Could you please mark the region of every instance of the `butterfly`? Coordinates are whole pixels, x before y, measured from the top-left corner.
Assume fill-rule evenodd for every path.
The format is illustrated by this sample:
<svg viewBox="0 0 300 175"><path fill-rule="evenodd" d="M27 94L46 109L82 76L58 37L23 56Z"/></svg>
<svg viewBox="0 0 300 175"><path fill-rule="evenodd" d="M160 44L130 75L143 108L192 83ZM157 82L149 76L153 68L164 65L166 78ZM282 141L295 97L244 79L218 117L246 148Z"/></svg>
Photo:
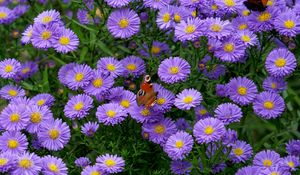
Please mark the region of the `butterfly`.
<svg viewBox="0 0 300 175"><path fill-rule="evenodd" d="M266 10L267 6L268 0L248 0L244 1L244 4L249 10L262 12Z"/></svg>
<svg viewBox="0 0 300 175"><path fill-rule="evenodd" d="M145 75L143 79L143 81L140 86L140 90L137 92L136 99L138 106L144 105L146 110L147 109L148 109L156 104L156 103L158 92L155 92L152 83L150 83L151 79L150 75Z"/></svg>

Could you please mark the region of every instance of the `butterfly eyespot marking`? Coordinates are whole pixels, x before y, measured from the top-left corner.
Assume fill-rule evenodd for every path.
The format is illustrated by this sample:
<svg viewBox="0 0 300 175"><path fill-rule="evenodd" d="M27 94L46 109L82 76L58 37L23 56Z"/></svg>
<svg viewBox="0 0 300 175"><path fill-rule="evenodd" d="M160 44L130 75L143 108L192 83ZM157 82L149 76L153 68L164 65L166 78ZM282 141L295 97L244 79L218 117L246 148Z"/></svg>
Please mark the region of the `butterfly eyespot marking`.
<svg viewBox="0 0 300 175"><path fill-rule="evenodd" d="M151 89L153 86L152 82L149 86L150 86Z"/></svg>
<svg viewBox="0 0 300 175"><path fill-rule="evenodd" d="M144 79L146 82L150 82L151 78L149 75L146 75Z"/></svg>
<svg viewBox="0 0 300 175"><path fill-rule="evenodd" d="M145 92L143 90L139 90L138 93L139 96L144 96L145 94Z"/></svg>

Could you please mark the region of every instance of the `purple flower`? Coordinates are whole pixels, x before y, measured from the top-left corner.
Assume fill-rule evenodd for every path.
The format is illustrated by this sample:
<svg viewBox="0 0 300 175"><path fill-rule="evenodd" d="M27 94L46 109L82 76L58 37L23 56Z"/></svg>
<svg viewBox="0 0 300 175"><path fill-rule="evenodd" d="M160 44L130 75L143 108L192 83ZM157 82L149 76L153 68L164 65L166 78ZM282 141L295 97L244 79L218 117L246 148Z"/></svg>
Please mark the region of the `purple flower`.
<svg viewBox="0 0 300 175"><path fill-rule="evenodd" d="M153 109L147 109L143 107L145 106L138 106L136 102L137 101L135 101L131 109L130 107L128 111L130 115L133 119L134 119L139 123L157 122L163 118L163 114L162 113L158 111L154 111Z"/></svg>
<svg viewBox="0 0 300 175"><path fill-rule="evenodd" d="M299 158L300 154L300 140L290 140L286 145L286 150L289 155L298 156Z"/></svg>
<svg viewBox="0 0 300 175"><path fill-rule="evenodd" d="M223 21L219 18L207 18L205 21L206 26L207 24L208 30L205 35L211 38L222 39L228 37L233 29L231 24L228 20L224 21Z"/></svg>
<svg viewBox="0 0 300 175"><path fill-rule="evenodd" d="M32 45L37 48L46 49L52 47L53 47L53 43L55 43L55 39L61 31L61 27L56 23L49 25L35 24L33 27L33 29L31 39Z"/></svg>
<svg viewBox="0 0 300 175"><path fill-rule="evenodd" d="M19 131L26 128L26 127L29 123L29 119L30 120L28 112L25 107L19 105L19 106L12 104L7 105L2 111L0 115L1 121L0 119L0 124L5 130L12 131Z"/></svg>
<svg viewBox="0 0 300 175"><path fill-rule="evenodd" d="M234 122L239 122L240 120L243 116L242 111L240 107L234 104L230 103L224 103L222 104L221 104L216 108L214 112L215 112L215 117L222 121L225 125L227 125Z"/></svg>
<svg viewBox="0 0 300 175"><path fill-rule="evenodd" d="M222 144L227 146L231 146L235 145L235 143L238 139L237 132L235 130L227 129L227 131L225 133L222 137Z"/></svg>
<svg viewBox="0 0 300 175"><path fill-rule="evenodd" d="M35 154L33 153L24 152L24 153L17 155L17 160L18 164L11 173L11 175L18 175L23 174L32 175L39 174L39 173L41 170L41 158Z"/></svg>
<svg viewBox="0 0 300 175"><path fill-rule="evenodd" d="M16 160L16 156L13 154L13 155L7 152L3 152L5 153L0 153L0 173L7 173L13 169L17 164Z"/></svg>
<svg viewBox="0 0 300 175"><path fill-rule="evenodd" d="M20 71L18 72L16 77L14 77L15 80L24 79L28 78L38 71L38 64L36 62L30 61L28 61L22 64L21 65Z"/></svg>
<svg viewBox="0 0 300 175"><path fill-rule="evenodd" d="M253 81L245 77L239 77L235 78L232 78L228 84L226 86L228 90L227 91L230 99L235 102L241 105L247 105L253 102L256 97L257 92L257 88Z"/></svg>
<svg viewBox="0 0 300 175"><path fill-rule="evenodd" d="M171 7L173 6L165 6L161 8L158 13L156 21L157 24L160 29L163 30L169 29L174 26L173 24L172 17L174 8Z"/></svg>
<svg viewBox="0 0 300 175"><path fill-rule="evenodd" d="M205 118L207 119L202 119L200 120L194 125L193 134L196 139L196 141L200 144L213 142L221 140L221 138L224 134L226 131L224 124L218 119L214 118Z"/></svg>
<svg viewBox="0 0 300 175"><path fill-rule="evenodd" d="M300 164L299 161L299 157L295 156L288 155L290 156L287 156L283 158L282 158L281 162L281 166L283 166L288 170L292 171L296 171Z"/></svg>
<svg viewBox="0 0 300 175"><path fill-rule="evenodd" d="M77 13L77 17L78 21L82 24L89 24L90 22L89 16L87 11L83 9L78 9Z"/></svg>
<svg viewBox="0 0 300 175"><path fill-rule="evenodd" d="M227 94L227 88L225 83L225 85L223 84L217 84L216 87L216 95L220 97L225 97L229 94Z"/></svg>
<svg viewBox="0 0 300 175"><path fill-rule="evenodd" d="M277 166L275 166L261 170L260 175L273 175L271 174L280 175L291 175L291 173L284 168L284 167L276 165Z"/></svg>
<svg viewBox="0 0 300 175"><path fill-rule="evenodd" d="M266 59L265 65L266 69L271 76L278 77L282 77L290 75L295 69L297 65L297 62L295 57L293 53L288 50L284 48L278 48L280 49L275 49L270 52Z"/></svg>
<svg viewBox="0 0 300 175"><path fill-rule="evenodd" d="M111 173L118 173L123 171L125 164L125 162L122 157L120 157L116 155L104 154L106 155L102 155L98 157L97 156L96 162L96 166L97 166L102 169L106 172Z"/></svg>
<svg viewBox="0 0 300 175"><path fill-rule="evenodd" d="M36 105L28 105L27 109L30 119L29 123L26 129L29 133L37 133L40 128L41 124L50 120L53 119L53 115L49 108L46 106L42 106L40 107Z"/></svg>
<svg viewBox="0 0 300 175"><path fill-rule="evenodd" d="M147 7L155 9L159 9L164 7L165 6L166 6L171 3L171 0L158 1L156 0L143 0L144 6Z"/></svg>
<svg viewBox="0 0 300 175"><path fill-rule="evenodd" d="M238 141L240 140L236 141L234 145L232 146L230 154L231 159L234 163L245 162L249 159L251 158L252 154L252 147L244 141Z"/></svg>
<svg viewBox="0 0 300 175"><path fill-rule="evenodd" d="M246 48L243 43L239 40L231 37L232 38L230 38L223 40L220 46L216 48L215 55L217 57L222 61L227 62L236 62L240 60L245 54L245 50Z"/></svg>
<svg viewBox="0 0 300 175"><path fill-rule="evenodd" d="M240 11L240 9L244 6L243 3L245 1L241 0L217 0L215 1L217 6L221 7L221 10L226 12L230 14L236 13L236 12Z"/></svg>
<svg viewBox="0 0 300 175"><path fill-rule="evenodd" d="M60 33L56 36L55 35L55 40L53 44L54 49L58 52L62 53L66 53L71 51L75 51L77 48L79 44L79 40L77 36L73 31L69 29L63 28Z"/></svg>
<svg viewBox="0 0 300 175"><path fill-rule="evenodd" d="M83 172L82 170L81 175L99 175L97 174L102 175L107 175L107 173L98 166L96 165L92 166L88 166L84 167Z"/></svg>
<svg viewBox="0 0 300 175"><path fill-rule="evenodd" d="M108 18L107 23L107 27L109 31L114 37L123 39L128 38L138 33L139 31L140 25L140 21L139 17L135 11L128 9L118 9L114 11L113 11Z"/></svg>
<svg viewBox="0 0 300 175"><path fill-rule="evenodd" d="M265 151L261 151L255 155L253 162L253 165L262 168L270 168L276 166L280 161L280 155L274 151L268 150L263 150Z"/></svg>
<svg viewBox="0 0 300 175"><path fill-rule="evenodd" d="M66 175L68 174L68 170L66 166L66 165L61 158L54 157L50 155L49 155L42 158L42 173L46 175L52 175L57 174L62 175Z"/></svg>
<svg viewBox="0 0 300 175"><path fill-rule="evenodd" d="M288 37L293 37L300 33L300 17L294 12L289 10L289 11L283 13L279 13L279 14L274 21L274 27L281 35L290 36Z"/></svg>
<svg viewBox="0 0 300 175"><path fill-rule="evenodd" d="M171 84L186 80L191 71L191 67L187 61L179 57L171 57L162 61L158 69L158 75L159 77L163 82Z"/></svg>
<svg viewBox="0 0 300 175"><path fill-rule="evenodd" d="M53 104L55 100L55 99L51 94L45 93L40 93L42 94L37 94L37 95L31 98L30 103L30 104L35 105L42 107L42 106L46 106L50 108Z"/></svg>
<svg viewBox="0 0 300 175"><path fill-rule="evenodd" d="M256 35L251 31L247 30L241 30L243 31L238 31L237 34L237 38L243 42L246 47L253 46L258 44L258 39Z"/></svg>
<svg viewBox="0 0 300 175"><path fill-rule="evenodd" d="M248 19L250 18L247 17L237 17L233 19L232 20L232 25L235 30L243 31L244 30L248 30L249 28L249 24L247 23L249 23Z"/></svg>
<svg viewBox="0 0 300 175"><path fill-rule="evenodd" d="M0 24L7 24L13 21L14 19L13 15L13 11L6 7L0 6Z"/></svg>
<svg viewBox="0 0 300 175"><path fill-rule="evenodd" d="M197 122L198 120L210 117L212 117L212 116L203 105L199 105L201 106L196 106L198 107L194 108L194 110L196 117Z"/></svg>
<svg viewBox="0 0 300 175"><path fill-rule="evenodd" d="M0 96L5 99L10 100L15 99L13 98L21 97L25 96L25 90L24 90L17 86L7 85L3 87L0 90Z"/></svg>
<svg viewBox="0 0 300 175"><path fill-rule="evenodd" d="M277 14L279 14L280 13L276 10L278 9L270 8L266 8L268 9L262 12L251 12L251 13L248 19L249 21L249 26L252 31L257 32L264 31L268 31L272 30L274 26L273 25L274 19L276 19Z"/></svg>
<svg viewBox="0 0 300 175"><path fill-rule="evenodd" d="M100 58L97 63L97 69L99 69L101 71L108 73L114 78L118 77L119 76L124 72L124 68L121 62L116 59L112 57L102 57L104 58Z"/></svg>
<svg viewBox="0 0 300 175"><path fill-rule="evenodd" d="M253 109L256 114L266 119L276 118L280 116L283 112L285 108L285 103L283 98L278 94L266 91L264 91L257 95L257 96L253 103Z"/></svg>
<svg viewBox="0 0 300 175"><path fill-rule="evenodd" d="M128 90L124 90L122 93L120 98L118 99L111 100L113 101L111 102L118 103L129 112L128 109L131 108L136 101L136 95L130 91Z"/></svg>
<svg viewBox="0 0 300 175"><path fill-rule="evenodd" d="M192 150L194 141L192 136L186 132L182 131L180 131L176 133L171 135L167 140L164 146L164 150L172 160L181 160L185 158L191 151Z"/></svg>
<svg viewBox="0 0 300 175"><path fill-rule="evenodd" d="M21 42L24 44L29 44L31 41L33 29L33 25L29 25L22 34Z"/></svg>
<svg viewBox="0 0 300 175"><path fill-rule="evenodd" d="M155 143L163 145L172 134L176 133L177 129L174 121L173 121L169 118L163 118L163 119L157 122L149 123L144 123L142 127L143 131L149 134L149 140Z"/></svg>
<svg viewBox="0 0 300 175"><path fill-rule="evenodd" d="M190 7L197 7L195 6L200 5L198 4L202 1L198 0L192 0L194 1L188 0L179 0L181 5L183 6Z"/></svg>
<svg viewBox="0 0 300 175"><path fill-rule="evenodd" d="M114 103L107 103L109 104L104 104L98 107L97 110L96 115L100 123L102 123L106 125L113 125L111 126L121 123L127 116L127 114L125 110L120 104Z"/></svg>
<svg viewBox="0 0 300 175"><path fill-rule="evenodd" d="M89 96L84 94L81 94L71 97L65 106L64 111L65 116L73 120L76 118L81 119L88 115L89 114L89 110L93 107L93 99Z"/></svg>
<svg viewBox="0 0 300 175"><path fill-rule="evenodd" d="M1 61L0 62L0 76L5 79L7 79L15 77L17 74L21 69L21 63L15 59L13 58L8 58Z"/></svg>
<svg viewBox="0 0 300 175"><path fill-rule="evenodd" d="M114 8L119 8L125 6L129 4L131 0L105 0L106 3L110 6Z"/></svg>
<svg viewBox="0 0 300 175"><path fill-rule="evenodd" d="M202 96L201 93L194 89L186 89L182 91L182 92L177 95L176 96L174 105L178 108L184 110L190 110L190 108L198 106L202 100Z"/></svg>
<svg viewBox="0 0 300 175"><path fill-rule="evenodd" d="M164 88L165 87L158 88L159 85L158 84L154 84L154 89L157 93L158 92L156 104L154 105L153 109L157 111L165 112L170 111L174 103L175 99L175 95L170 91Z"/></svg>
<svg viewBox="0 0 300 175"><path fill-rule="evenodd" d="M102 94L112 87L114 83L114 80L112 76L106 75L101 71L99 70L94 70L94 75L89 84L85 87L84 88L84 92L91 95L95 95Z"/></svg>
<svg viewBox="0 0 300 175"><path fill-rule="evenodd" d="M185 118L181 118L177 119L175 123L177 127L178 130L180 130L184 131L188 129L192 129L192 128L188 122Z"/></svg>
<svg viewBox="0 0 300 175"><path fill-rule="evenodd" d="M150 46L149 48L147 43L144 43L140 49L139 53L143 56L148 58L149 57L158 57L169 52L169 47L167 43L157 41L153 41L151 47Z"/></svg>
<svg viewBox="0 0 300 175"><path fill-rule="evenodd" d="M177 25L176 24L175 31L175 36L178 40L183 41L192 41L201 36L202 36L204 31L205 31L204 22L198 18L189 18L185 21L183 21Z"/></svg>
<svg viewBox="0 0 300 175"><path fill-rule="evenodd" d="M91 163L91 161L86 157L80 157L75 160L75 164L78 168L79 167L83 168L89 166ZM90 175L89 173L88 175Z"/></svg>
<svg viewBox="0 0 300 175"><path fill-rule="evenodd" d="M171 163L171 171L173 174L180 175L187 175L191 172L192 166L192 164L190 163L191 162L178 160L174 161L174 159Z"/></svg>
<svg viewBox="0 0 300 175"><path fill-rule="evenodd" d="M287 87L287 82L283 79L285 78L279 77L274 77L270 76L266 78L263 82L263 87L265 91L269 91L271 92L278 93L283 92Z"/></svg>
<svg viewBox="0 0 300 175"><path fill-rule="evenodd" d="M66 73L65 77L66 75L65 81L66 79L66 84L69 88L73 90L77 90L86 86L90 83L90 81L93 77L93 71L88 65L82 64L84 65L75 65L72 70L70 70Z"/></svg>
<svg viewBox="0 0 300 175"><path fill-rule="evenodd" d="M77 66L80 65L74 62L67 64L63 66L59 69L58 76L58 80L59 78L60 83L66 86L67 86L67 83L66 74L72 70L77 64Z"/></svg>
<svg viewBox="0 0 300 175"><path fill-rule="evenodd" d="M99 124L95 122L90 122L89 120L89 122L84 124L81 128L81 132L87 136L90 137L94 136L94 135L99 127Z"/></svg>
<svg viewBox="0 0 300 175"><path fill-rule="evenodd" d="M244 167L240 169L239 169L235 175L259 175L260 169L256 167L252 166L246 166L248 167Z"/></svg>
<svg viewBox="0 0 300 175"><path fill-rule="evenodd" d="M134 56L129 56L120 61L124 67L124 68L123 76L125 77L129 77L127 76L133 75L135 77L145 74L145 68L146 70L145 63L141 58Z"/></svg>
<svg viewBox="0 0 300 175"><path fill-rule="evenodd" d="M38 139L43 147L48 148L46 149L51 150L55 151L60 150L68 143L71 136L70 134L70 130L69 126L65 123L63 123L61 119L56 119L48 122L42 123L42 124L39 131L38 132Z"/></svg>
<svg viewBox="0 0 300 175"><path fill-rule="evenodd" d="M37 24L42 24L47 25L57 22L61 21L60 20L60 13L58 11L54 10L49 10L45 11L41 13L34 19L34 23Z"/></svg>
<svg viewBox="0 0 300 175"><path fill-rule="evenodd" d="M19 131L4 131L0 137L1 142L0 143L0 148L1 152L5 152L11 154L18 154L22 153L27 150L28 142L26 136Z"/></svg>

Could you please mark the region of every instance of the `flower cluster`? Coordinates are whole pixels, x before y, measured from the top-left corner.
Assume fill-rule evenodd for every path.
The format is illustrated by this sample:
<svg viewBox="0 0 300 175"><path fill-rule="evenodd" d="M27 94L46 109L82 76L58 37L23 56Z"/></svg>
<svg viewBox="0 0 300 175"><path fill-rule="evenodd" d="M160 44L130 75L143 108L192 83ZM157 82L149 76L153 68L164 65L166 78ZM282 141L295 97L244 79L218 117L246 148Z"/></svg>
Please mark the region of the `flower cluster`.
<svg viewBox="0 0 300 175"><path fill-rule="evenodd" d="M27 5L27 1L16 1L18 2L8 1L5 0L0 2L0 24L9 24L13 22L17 19L19 18L27 12L30 7L31 6ZM14 7L11 9L12 5Z"/></svg>

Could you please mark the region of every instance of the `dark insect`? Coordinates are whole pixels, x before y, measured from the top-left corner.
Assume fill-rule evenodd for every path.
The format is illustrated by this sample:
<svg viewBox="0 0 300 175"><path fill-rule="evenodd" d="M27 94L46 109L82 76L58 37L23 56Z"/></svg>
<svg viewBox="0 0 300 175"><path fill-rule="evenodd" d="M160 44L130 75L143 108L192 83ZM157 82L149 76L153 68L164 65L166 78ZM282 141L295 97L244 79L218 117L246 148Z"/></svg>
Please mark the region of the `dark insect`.
<svg viewBox="0 0 300 175"><path fill-rule="evenodd" d="M154 91L154 87L153 86L150 82L151 78L149 75L145 75L147 76L144 76L144 79L140 86L140 90L138 92L136 96L136 99L138 106L143 105L144 105L146 109L148 109L153 106L154 106L156 102L157 96L158 93Z"/></svg>
<svg viewBox="0 0 300 175"><path fill-rule="evenodd" d="M262 12L266 10L267 6L268 0L247 0L243 2L245 3L244 4L249 10L253 11L257 11Z"/></svg>

